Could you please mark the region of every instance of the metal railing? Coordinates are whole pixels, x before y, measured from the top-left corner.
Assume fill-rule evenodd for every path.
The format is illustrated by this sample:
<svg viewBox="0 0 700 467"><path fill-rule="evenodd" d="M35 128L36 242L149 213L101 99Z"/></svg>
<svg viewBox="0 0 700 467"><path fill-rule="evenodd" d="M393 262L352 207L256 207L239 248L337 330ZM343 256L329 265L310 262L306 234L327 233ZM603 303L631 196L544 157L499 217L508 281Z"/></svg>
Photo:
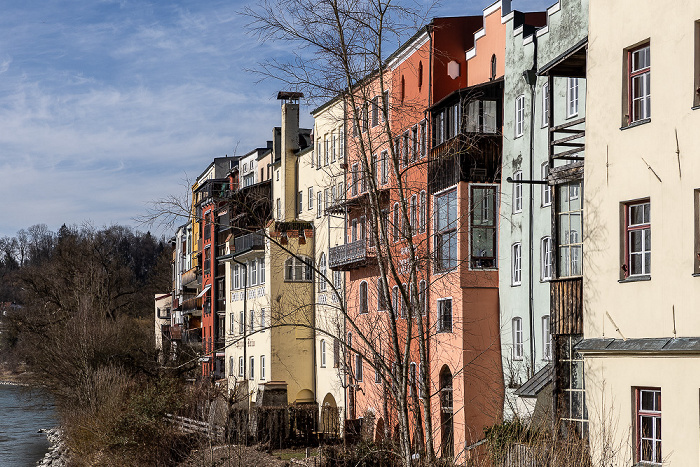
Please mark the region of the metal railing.
<svg viewBox="0 0 700 467"><path fill-rule="evenodd" d="M368 240L365 239L330 248L329 253L329 266L332 268L340 268L353 265L357 265L358 267L369 259L373 257L371 249L368 246Z"/></svg>
<svg viewBox="0 0 700 467"><path fill-rule="evenodd" d="M236 254L240 254L250 250L259 250L264 248L265 242L265 237L261 231L252 233L236 237L234 240L234 250Z"/></svg>

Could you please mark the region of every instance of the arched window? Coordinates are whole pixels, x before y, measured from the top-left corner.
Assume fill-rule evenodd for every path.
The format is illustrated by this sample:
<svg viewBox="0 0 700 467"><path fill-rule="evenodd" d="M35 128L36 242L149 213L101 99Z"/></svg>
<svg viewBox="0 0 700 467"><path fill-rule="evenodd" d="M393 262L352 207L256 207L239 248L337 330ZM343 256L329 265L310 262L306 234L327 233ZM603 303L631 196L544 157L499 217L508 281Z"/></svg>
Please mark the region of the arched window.
<svg viewBox="0 0 700 467"><path fill-rule="evenodd" d="M378 299L377 307L378 311L385 310L387 309L387 302L385 290L383 286L384 282L382 278L377 279L377 301Z"/></svg>
<svg viewBox="0 0 700 467"><path fill-rule="evenodd" d="M320 344L320 366L322 367L326 367L326 341L321 339Z"/></svg>
<svg viewBox="0 0 700 467"><path fill-rule="evenodd" d="M493 54L491 60L490 80L494 80L496 77L497 59L495 54Z"/></svg>
<svg viewBox="0 0 700 467"><path fill-rule="evenodd" d="M422 279L419 284L419 303L420 311L421 315L426 315L427 309L426 292L427 294L426 281Z"/></svg>
<svg viewBox="0 0 700 467"><path fill-rule="evenodd" d="M285 261L285 281L298 282L312 282L312 269L309 265L311 260L307 257L301 257L299 258L292 256Z"/></svg>
<svg viewBox="0 0 700 467"><path fill-rule="evenodd" d="M327 287L326 274L327 271L326 266L326 258L325 253L322 253L320 258L319 265L319 269L320 273L319 278L319 292L325 292Z"/></svg>
<svg viewBox="0 0 700 467"><path fill-rule="evenodd" d="M423 82L423 66L422 61L419 62L418 71L418 85L419 91L421 90Z"/></svg>
<svg viewBox="0 0 700 467"><path fill-rule="evenodd" d="M451 457L454 455L453 400L453 387L452 374L449 368L446 364L441 370L439 375L440 389L441 425L441 447L443 457Z"/></svg>
<svg viewBox="0 0 700 467"><path fill-rule="evenodd" d="M359 313L368 313L368 287L366 281L362 281L360 284L359 295Z"/></svg>

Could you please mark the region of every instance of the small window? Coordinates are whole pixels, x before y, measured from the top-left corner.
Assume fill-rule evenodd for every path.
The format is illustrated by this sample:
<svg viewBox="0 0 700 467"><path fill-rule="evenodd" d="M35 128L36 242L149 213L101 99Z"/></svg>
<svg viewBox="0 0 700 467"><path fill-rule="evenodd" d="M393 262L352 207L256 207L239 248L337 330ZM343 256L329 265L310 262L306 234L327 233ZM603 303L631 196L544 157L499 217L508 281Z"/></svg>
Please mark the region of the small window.
<svg viewBox="0 0 700 467"><path fill-rule="evenodd" d="M641 464L662 465L662 435L661 426L662 422L661 403L661 390L658 388L643 389L639 388L635 390L635 397L636 401L635 408L636 460Z"/></svg>
<svg viewBox="0 0 700 467"><path fill-rule="evenodd" d="M524 355L523 329L522 326L522 318L517 317L512 319L512 331L513 353L513 360L522 360Z"/></svg>
<svg viewBox="0 0 700 467"><path fill-rule="evenodd" d="M627 52L627 59L628 79L627 83L628 91L628 106L629 124L630 124L650 118L650 45L647 43L639 47L632 49Z"/></svg>
<svg viewBox="0 0 700 467"><path fill-rule="evenodd" d="M419 284L419 303L420 311L421 315L425 316L427 312L427 288L425 280L421 280Z"/></svg>
<svg viewBox="0 0 700 467"><path fill-rule="evenodd" d="M327 367L326 366L326 341L322 339L320 342L320 366L323 368Z"/></svg>
<svg viewBox="0 0 700 467"><path fill-rule="evenodd" d="M242 310L239 314L239 334L243 335L245 332L245 316L243 311Z"/></svg>
<svg viewBox="0 0 700 467"><path fill-rule="evenodd" d="M331 132L331 163L332 163L336 162L337 158L337 136L335 132Z"/></svg>
<svg viewBox="0 0 700 467"><path fill-rule="evenodd" d="M305 257L303 259L295 257L290 257L285 262L285 281L292 282L311 282L312 278L312 269L308 264L309 259Z"/></svg>
<svg viewBox="0 0 700 467"><path fill-rule="evenodd" d="M265 361L265 357L266 356L262 355L260 357L260 378L261 380L265 380L266 378L266 373L265 375L266 368Z"/></svg>
<svg viewBox="0 0 700 467"><path fill-rule="evenodd" d="M313 210L314 195L313 191L313 187L309 187L308 190L308 210Z"/></svg>
<svg viewBox="0 0 700 467"><path fill-rule="evenodd" d="M327 271L326 258L325 252L321 254L319 265L319 275L318 288L319 292L325 292L327 289L327 282L326 275Z"/></svg>
<svg viewBox="0 0 700 467"><path fill-rule="evenodd" d="M426 228L427 199L426 192L421 190L420 196L419 231L420 233L424 233Z"/></svg>
<svg viewBox="0 0 700 467"><path fill-rule="evenodd" d="M521 95L516 98L515 105L515 138L522 136L524 132L525 106L525 96Z"/></svg>
<svg viewBox="0 0 700 467"><path fill-rule="evenodd" d="M421 159L426 156L427 152L427 124L424 119L420 124L420 157Z"/></svg>
<svg viewBox="0 0 700 467"><path fill-rule="evenodd" d="M624 205L625 217L625 262L622 267L625 277L650 275L651 262L651 239L650 216L650 201L644 201L631 203Z"/></svg>
<svg viewBox="0 0 700 467"><path fill-rule="evenodd" d="M548 236L541 239L541 280L543 281L552 280L552 244L551 237Z"/></svg>
<svg viewBox="0 0 700 467"><path fill-rule="evenodd" d="M249 312L248 328L251 335L254 331L255 321L255 313L253 309L252 308Z"/></svg>
<svg viewBox="0 0 700 467"><path fill-rule="evenodd" d="M333 367L337 369L340 365L341 356L340 349L340 341L338 338L334 338L333 341Z"/></svg>
<svg viewBox="0 0 700 467"><path fill-rule="evenodd" d="M355 366L356 364L355 372L356 380L359 382L363 381L363 362L362 357L359 353L355 355Z"/></svg>
<svg viewBox="0 0 700 467"><path fill-rule="evenodd" d="M411 235L417 234L418 230L417 223L418 225L418 206L417 195L411 195L410 214L410 221Z"/></svg>
<svg viewBox="0 0 700 467"><path fill-rule="evenodd" d="M251 356L249 359L249 378L250 380L254 380L255 378L255 373L254 369L255 363L255 357Z"/></svg>
<svg viewBox="0 0 700 467"><path fill-rule="evenodd" d="M523 196L522 183L519 181L522 180L522 172L523 171L519 170L514 173L513 178L513 213L518 213L522 212L523 206Z"/></svg>
<svg viewBox="0 0 700 467"><path fill-rule="evenodd" d="M235 333L235 315L234 313L230 313L229 316L229 330L231 334Z"/></svg>
<svg viewBox="0 0 700 467"><path fill-rule="evenodd" d="M494 80L496 78L497 72L497 58L495 54L493 54L491 58L490 76L490 80Z"/></svg>
<svg viewBox="0 0 700 467"><path fill-rule="evenodd" d="M564 184L557 185L557 195L556 210L558 243L556 252L557 270L558 277L580 276L582 272L582 251L583 247L582 228L582 208L581 179Z"/></svg>
<svg viewBox="0 0 700 467"><path fill-rule="evenodd" d="M419 62L418 71L418 87L419 91L421 90L423 82L423 66L422 61Z"/></svg>
<svg viewBox="0 0 700 467"><path fill-rule="evenodd" d="M516 243L512 245L512 262L511 276L512 278L511 283L513 286L517 286L521 284L521 243Z"/></svg>
<svg viewBox="0 0 700 467"><path fill-rule="evenodd" d="M239 358L239 369L238 376L242 378L243 376L244 378L244 360L242 356L240 357Z"/></svg>
<svg viewBox="0 0 700 467"><path fill-rule="evenodd" d="M498 209L497 208L496 195L498 186L478 185L472 185L471 189L470 230L470 266L474 269L497 268L496 259L497 240L496 227Z"/></svg>
<svg viewBox="0 0 700 467"><path fill-rule="evenodd" d="M392 228L393 232L393 238L395 242L400 241L400 226L399 215L400 217L399 208L399 204L395 202L393 212L393 224Z"/></svg>
<svg viewBox="0 0 700 467"><path fill-rule="evenodd" d="M549 315L542 316L542 336L543 350L542 359L546 361L551 361L552 357L552 339L550 325L550 319Z"/></svg>
<svg viewBox="0 0 700 467"><path fill-rule="evenodd" d="M567 78L567 119L578 115L579 99L579 82L578 78Z"/></svg>
<svg viewBox="0 0 700 467"><path fill-rule="evenodd" d="M443 299L437 299L437 314L438 312L437 320L438 332L452 332L452 298L447 298Z"/></svg>
<svg viewBox="0 0 700 467"><path fill-rule="evenodd" d="M359 313L368 313L368 289L366 280L360 283L359 294Z"/></svg>
<svg viewBox="0 0 700 467"><path fill-rule="evenodd" d="M384 280L380 277L377 281L377 310L382 311L387 310L388 306L387 305L387 299L384 286Z"/></svg>
<svg viewBox="0 0 700 467"><path fill-rule="evenodd" d="M261 308L260 317L260 325L263 332L266 326L266 310L265 308Z"/></svg>
<svg viewBox="0 0 700 467"><path fill-rule="evenodd" d="M372 127L378 126L379 122L379 96L375 96L372 100L371 113L371 121Z"/></svg>
<svg viewBox="0 0 700 467"><path fill-rule="evenodd" d="M388 169L388 153L385 149L385 151L382 151L381 156L381 184L384 184L383 185L388 183L389 174Z"/></svg>
<svg viewBox="0 0 700 467"><path fill-rule="evenodd" d="M435 271L443 271L452 269L456 267L458 262L457 228L458 224L457 193L455 189L435 197L434 217L434 227L435 233L434 237L435 265Z"/></svg>
<svg viewBox="0 0 700 467"><path fill-rule="evenodd" d="M319 191L317 193L317 218L320 218L322 214L322 193L323 192Z"/></svg>
<svg viewBox="0 0 700 467"><path fill-rule="evenodd" d="M232 355L229 359L229 376L233 377L234 375L235 377L235 365L234 358Z"/></svg>
<svg viewBox="0 0 700 467"><path fill-rule="evenodd" d="M548 184L543 184L541 190L541 206L543 207L550 206L552 201L552 195L551 186ZM548 180L549 172L549 166L548 162L544 162L541 166L541 178L544 182Z"/></svg>

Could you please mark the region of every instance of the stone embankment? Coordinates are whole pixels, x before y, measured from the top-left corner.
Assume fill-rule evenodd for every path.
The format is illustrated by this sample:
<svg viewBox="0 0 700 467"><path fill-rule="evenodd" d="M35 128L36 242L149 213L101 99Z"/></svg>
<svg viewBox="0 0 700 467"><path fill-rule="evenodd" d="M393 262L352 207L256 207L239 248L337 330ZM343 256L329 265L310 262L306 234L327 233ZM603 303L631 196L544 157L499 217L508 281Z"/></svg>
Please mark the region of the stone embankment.
<svg viewBox="0 0 700 467"><path fill-rule="evenodd" d="M68 452L62 437L62 431L58 428L54 428L52 429L40 430L41 433L45 433L51 445L48 452L47 452L42 460L37 463L37 466L42 467L66 467L68 464Z"/></svg>

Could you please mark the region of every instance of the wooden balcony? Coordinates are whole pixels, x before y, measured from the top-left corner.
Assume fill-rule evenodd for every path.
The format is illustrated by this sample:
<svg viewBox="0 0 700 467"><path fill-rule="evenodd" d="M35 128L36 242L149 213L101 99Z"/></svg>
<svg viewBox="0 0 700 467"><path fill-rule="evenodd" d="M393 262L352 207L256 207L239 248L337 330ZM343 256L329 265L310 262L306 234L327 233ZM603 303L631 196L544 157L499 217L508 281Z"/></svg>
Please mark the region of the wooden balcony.
<svg viewBox="0 0 700 467"><path fill-rule="evenodd" d="M251 233L239 236L234 239L234 253L237 255L254 250L263 250L265 246L265 236L261 231Z"/></svg>
<svg viewBox="0 0 700 467"><path fill-rule="evenodd" d="M572 278L554 279L550 281L551 310L552 324L552 334L556 335L569 334L583 334L583 308L582 277L574 277Z"/></svg>
<svg viewBox="0 0 700 467"><path fill-rule="evenodd" d="M584 161L585 139L585 118L580 118L555 126L550 126L549 131L549 150L550 166L554 167L553 160L576 161Z"/></svg>
<svg viewBox="0 0 700 467"><path fill-rule="evenodd" d="M334 270L346 271L363 267L376 262L376 257L374 247L369 246L368 240L361 240L350 243L333 247L329 250L329 267Z"/></svg>
<svg viewBox="0 0 700 467"><path fill-rule="evenodd" d="M498 183L500 179L500 171L502 148L501 136L488 134L472 135L460 134L431 149L428 170L428 182L430 193L435 193L455 185L460 181L486 183Z"/></svg>

